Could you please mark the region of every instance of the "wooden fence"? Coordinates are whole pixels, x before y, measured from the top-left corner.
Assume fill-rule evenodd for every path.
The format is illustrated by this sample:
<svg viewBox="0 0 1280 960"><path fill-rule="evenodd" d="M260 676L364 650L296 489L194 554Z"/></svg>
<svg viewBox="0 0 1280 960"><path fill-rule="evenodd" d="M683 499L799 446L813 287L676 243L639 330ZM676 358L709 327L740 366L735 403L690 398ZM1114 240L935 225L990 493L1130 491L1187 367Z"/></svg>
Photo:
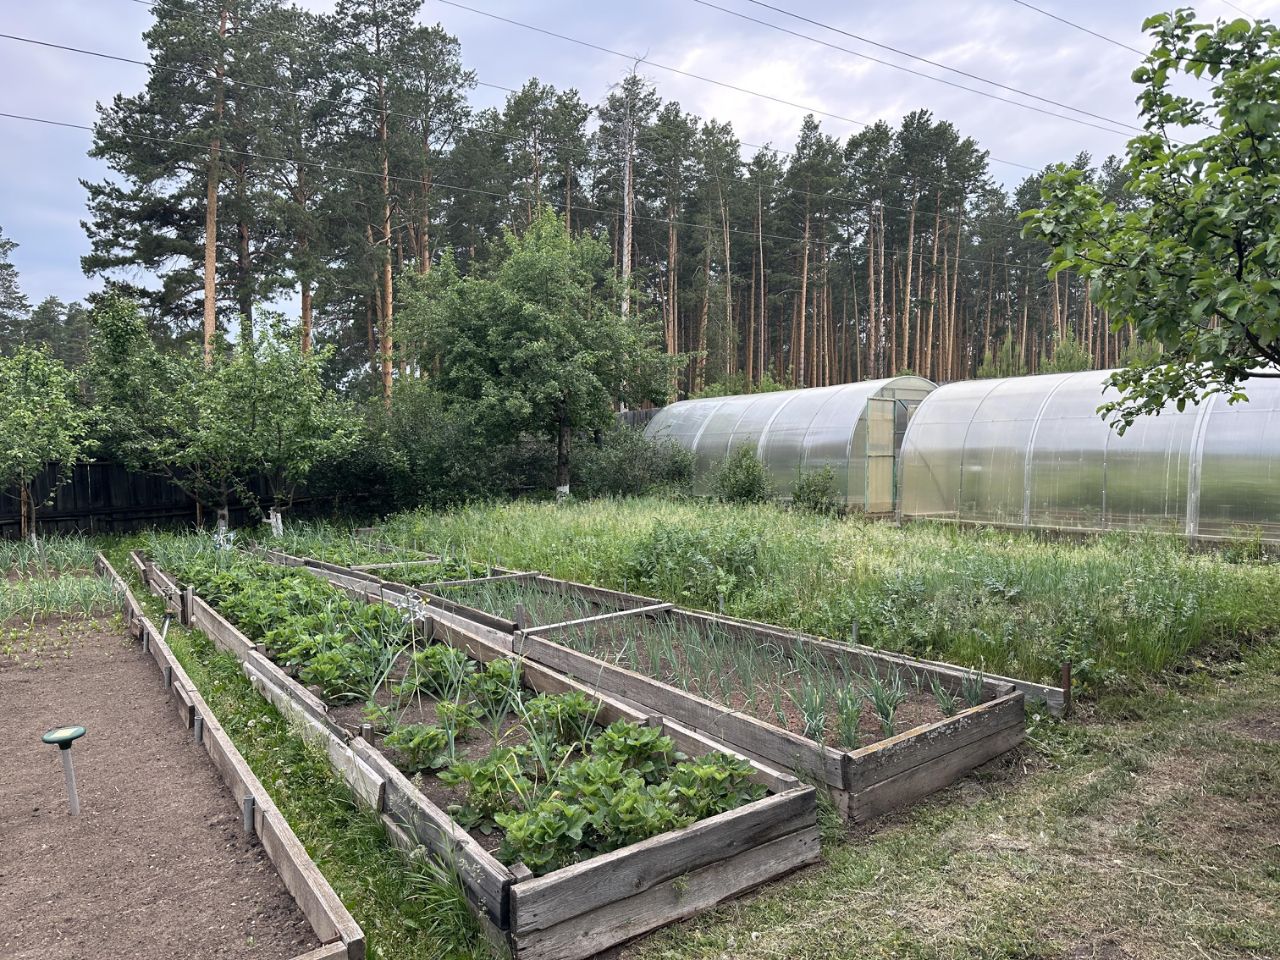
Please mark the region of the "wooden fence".
<svg viewBox="0 0 1280 960"><path fill-rule="evenodd" d="M74 468L68 482L57 489L51 503L46 502L58 476L55 466L47 467L34 485L37 530L42 535L53 533L121 533L159 526L194 526L197 521L197 502L174 483L162 476L131 471L117 464L96 461L81 464ZM0 537L18 537L21 520L19 494L17 489L0 494ZM231 506L232 525L243 524L257 516L249 504L234 501ZM266 485L260 480L250 485L253 494L268 503ZM294 502L295 508L305 508L313 498L298 495ZM213 509L206 506L204 522L214 523Z"/></svg>

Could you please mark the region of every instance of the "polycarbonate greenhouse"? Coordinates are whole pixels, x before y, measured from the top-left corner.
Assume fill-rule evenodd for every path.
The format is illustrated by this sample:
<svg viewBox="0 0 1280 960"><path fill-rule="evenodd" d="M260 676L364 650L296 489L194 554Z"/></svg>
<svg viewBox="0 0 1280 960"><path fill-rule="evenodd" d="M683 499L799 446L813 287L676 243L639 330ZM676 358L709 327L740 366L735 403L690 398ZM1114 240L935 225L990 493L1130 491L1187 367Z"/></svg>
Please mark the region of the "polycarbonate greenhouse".
<svg viewBox="0 0 1280 960"><path fill-rule="evenodd" d="M778 497L788 498L800 476L830 466L847 506L870 513L893 512L897 458L909 420L920 403L936 386L929 381L912 375L835 386L682 401L661 409L645 430L650 439L673 439L695 455L695 493L708 493L712 471L731 452L744 445L753 447L770 475Z"/></svg>
<svg viewBox="0 0 1280 960"><path fill-rule="evenodd" d="M1109 370L1078 373L960 382L938 388L922 403L912 419L901 450L899 514L903 518L934 518L1062 530L1160 529L1194 538L1260 536L1267 541L1280 541L1280 381L1256 377L1245 383L1249 401L1232 405L1219 395L1179 413L1172 405L1159 415L1140 418L1121 436L1097 414Z"/></svg>

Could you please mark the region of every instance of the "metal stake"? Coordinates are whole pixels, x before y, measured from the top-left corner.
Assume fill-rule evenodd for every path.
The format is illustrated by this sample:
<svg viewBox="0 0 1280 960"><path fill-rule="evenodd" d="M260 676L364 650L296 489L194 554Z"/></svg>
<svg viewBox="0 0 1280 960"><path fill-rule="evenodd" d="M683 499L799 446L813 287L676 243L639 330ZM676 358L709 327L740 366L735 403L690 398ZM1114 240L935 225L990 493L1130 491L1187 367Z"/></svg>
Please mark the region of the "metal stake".
<svg viewBox="0 0 1280 960"><path fill-rule="evenodd" d="M80 807L77 790L74 768L72 761L70 748L59 750L62 761L69 799L70 815L78 816L80 812Z"/></svg>
<svg viewBox="0 0 1280 960"><path fill-rule="evenodd" d="M203 743L203 738L204 722L203 717L197 714L193 720L193 738L196 743Z"/></svg>
<svg viewBox="0 0 1280 960"><path fill-rule="evenodd" d="M254 817L255 801L253 796L247 796L242 800L243 822L243 827L246 833L254 834Z"/></svg>

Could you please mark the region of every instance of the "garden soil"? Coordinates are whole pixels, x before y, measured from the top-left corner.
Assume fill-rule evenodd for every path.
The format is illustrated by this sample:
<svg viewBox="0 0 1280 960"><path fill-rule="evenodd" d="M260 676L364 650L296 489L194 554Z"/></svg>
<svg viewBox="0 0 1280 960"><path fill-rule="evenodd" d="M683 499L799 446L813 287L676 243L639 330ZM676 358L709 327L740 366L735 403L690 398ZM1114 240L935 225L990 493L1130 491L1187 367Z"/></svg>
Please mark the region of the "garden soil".
<svg viewBox="0 0 1280 960"><path fill-rule="evenodd" d="M108 624L84 622L71 631L62 623L68 656L0 668L0 956L8 960L82 960L111 957L150 960L179 958L288 958L315 948L319 944L259 843L242 832L239 809L204 752L181 724L152 658ZM57 749L40 742L43 731L66 724L82 724L89 732L72 748L83 813L71 818ZM57 623L37 624L30 631L57 630Z"/></svg>

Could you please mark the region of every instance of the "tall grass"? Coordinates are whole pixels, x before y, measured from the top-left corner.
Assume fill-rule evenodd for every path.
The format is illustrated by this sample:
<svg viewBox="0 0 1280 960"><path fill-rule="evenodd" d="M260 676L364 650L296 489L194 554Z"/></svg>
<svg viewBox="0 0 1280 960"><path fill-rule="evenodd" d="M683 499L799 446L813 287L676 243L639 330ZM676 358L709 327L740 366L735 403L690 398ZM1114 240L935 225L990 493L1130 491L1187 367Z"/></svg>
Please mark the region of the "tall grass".
<svg viewBox="0 0 1280 960"><path fill-rule="evenodd" d="M0 540L0 571L25 575L45 573L58 573L92 568L96 549L92 541L82 537L52 535L33 542L29 540Z"/></svg>
<svg viewBox="0 0 1280 960"><path fill-rule="evenodd" d="M443 513L420 511L392 517L378 532L379 538L419 550L454 554L645 594L848 640L856 622L859 642L1029 679L1055 681L1062 661L1072 659L1078 679L1089 685L1120 686L1185 662L1192 652L1229 652L1280 627L1280 564L1231 562L1227 555L1192 551L1175 537L1114 534L1074 544L1024 532L919 523L900 528L888 523L808 515L774 506L643 499L594 501L566 506L529 503L472 506Z"/></svg>
<svg viewBox="0 0 1280 960"><path fill-rule="evenodd" d="M55 577L32 577L10 581L0 580L0 623L16 618L23 618L29 621L53 615L88 617L113 610L119 603L118 589L110 580L95 576L67 575Z"/></svg>

